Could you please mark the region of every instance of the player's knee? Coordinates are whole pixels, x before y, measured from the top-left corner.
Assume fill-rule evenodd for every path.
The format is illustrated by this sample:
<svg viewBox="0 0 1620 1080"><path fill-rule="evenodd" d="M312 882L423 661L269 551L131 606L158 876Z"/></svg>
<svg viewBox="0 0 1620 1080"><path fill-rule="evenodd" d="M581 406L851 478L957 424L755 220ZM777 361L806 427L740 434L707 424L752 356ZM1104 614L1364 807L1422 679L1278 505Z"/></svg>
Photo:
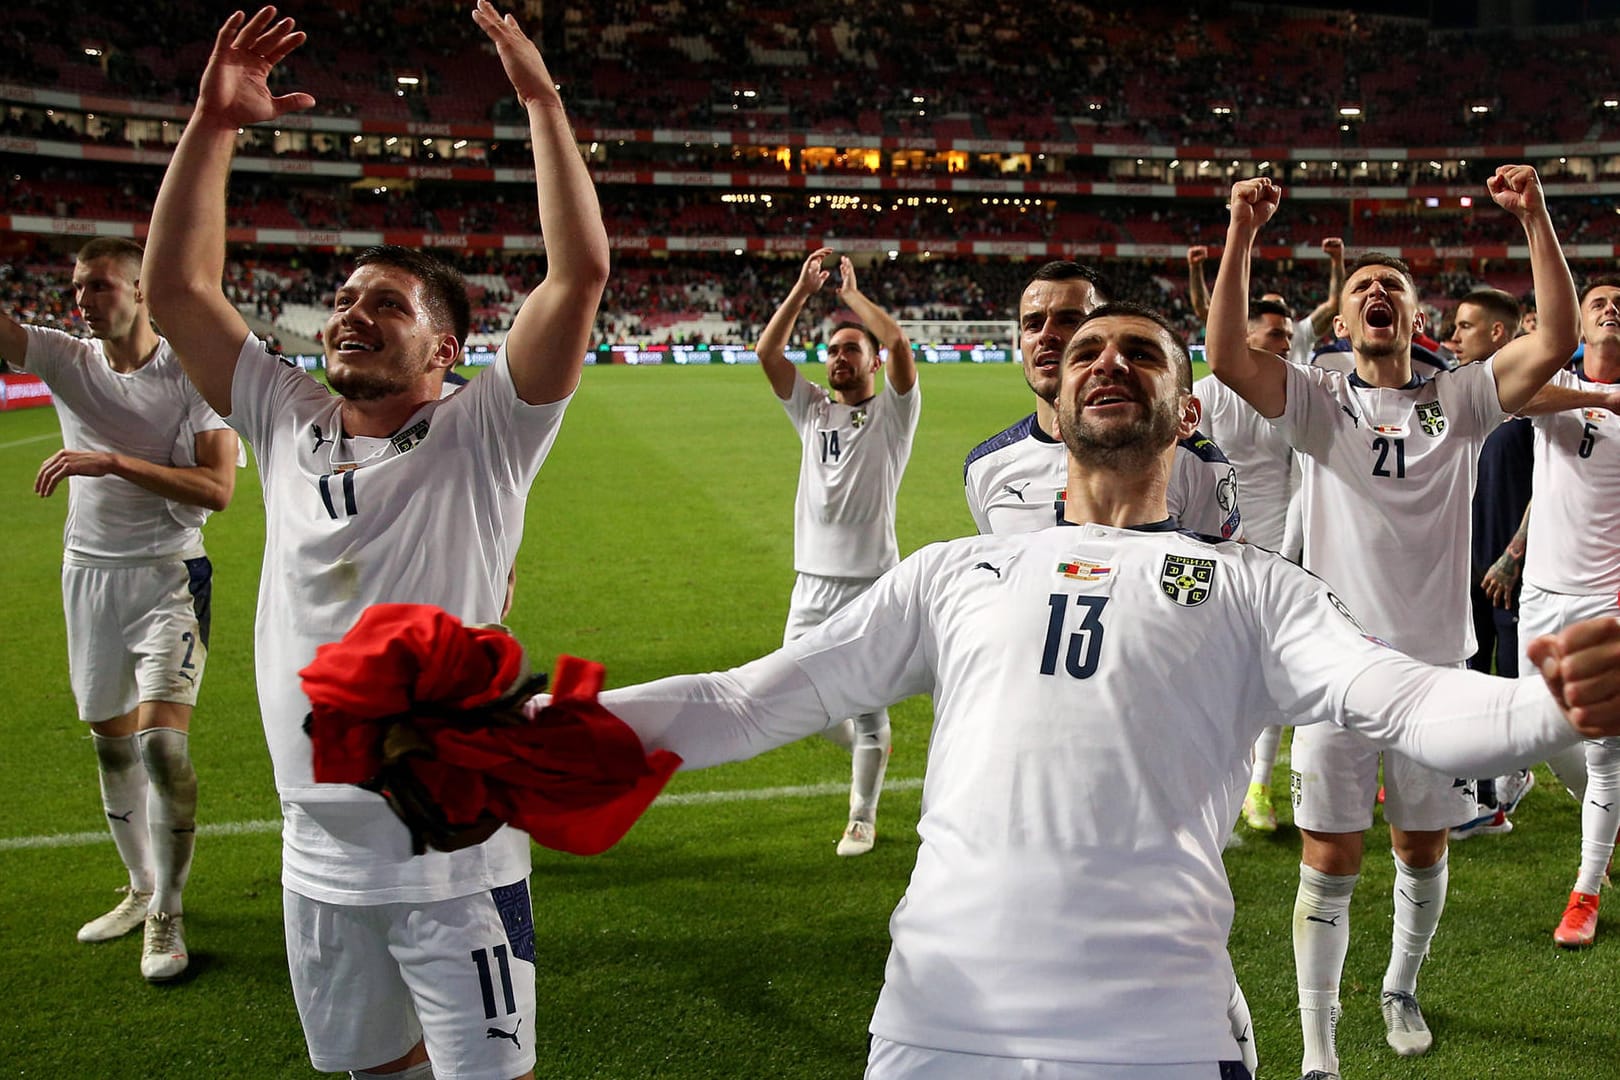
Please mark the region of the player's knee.
<svg viewBox="0 0 1620 1080"><path fill-rule="evenodd" d="M186 732L170 728L148 728L137 735L140 757L151 782L162 789L171 789L195 781L195 773L189 758L189 739Z"/></svg>
<svg viewBox="0 0 1620 1080"><path fill-rule="evenodd" d="M377 1065L376 1069L355 1069L349 1075L357 1080L433 1080L433 1062L423 1059L423 1061L412 1062L401 1069L393 1069L394 1062L384 1065ZM401 1061L409 1061L422 1048L418 1047L405 1056Z"/></svg>
<svg viewBox="0 0 1620 1080"><path fill-rule="evenodd" d="M93 733L92 740L100 770L104 773L114 774L123 772L135 766L139 760L139 751L133 733L120 736L109 736L99 733Z"/></svg>

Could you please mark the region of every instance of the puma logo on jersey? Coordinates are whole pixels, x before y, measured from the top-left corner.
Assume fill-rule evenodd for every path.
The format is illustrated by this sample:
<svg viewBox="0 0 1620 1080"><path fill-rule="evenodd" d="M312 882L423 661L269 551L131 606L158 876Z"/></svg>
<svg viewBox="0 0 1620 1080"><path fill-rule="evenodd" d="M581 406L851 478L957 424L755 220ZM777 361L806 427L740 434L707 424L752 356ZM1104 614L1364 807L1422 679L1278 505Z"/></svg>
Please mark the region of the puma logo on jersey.
<svg viewBox="0 0 1620 1080"><path fill-rule="evenodd" d="M973 566L972 569L983 569L988 570L994 573L999 580L1001 577L1001 570L986 561L981 561Z"/></svg>
<svg viewBox="0 0 1620 1080"><path fill-rule="evenodd" d="M189 682L195 683L195 677L190 673L183 671L178 672L178 674Z"/></svg>
<svg viewBox="0 0 1620 1080"><path fill-rule="evenodd" d="M1429 905L1432 901L1420 901L1414 898L1404 890L1400 890L1400 895L1408 902L1421 909Z"/></svg>
<svg viewBox="0 0 1620 1080"><path fill-rule="evenodd" d="M486 1039L499 1038L506 1039L512 1042L515 1047L522 1048L518 1038L518 1031L521 1026L521 1019L519 1019L512 1032L508 1033L492 1026L486 1029Z"/></svg>
<svg viewBox="0 0 1620 1080"><path fill-rule="evenodd" d="M1359 415L1347 405L1341 404L1341 410L1352 419L1353 425L1359 427L1360 419Z"/></svg>
<svg viewBox="0 0 1620 1080"><path fill-rule="evenodd" d="M130 823L133 810L125 812L121 815L110 812L106 812L106 816L111 820L118 821L124 823Z"/></svg>
<svg viewBox="0 0 1620 1080"><path fill-rule="evenodd" d="M1610 811L1614 804L1612 801L1607 804L1599 803L1594 800L1589 800L1590 804L1602 811L1606 813Z"/></svg>
<svg viewBox="0 0 1620 1080"><path fill-rule="evenodd" d="M1314 922L1336 927L1341 916L1336 916L1331 919L1308 915L1304 918L1310 922Z"/></svg>
<svg viewBox="0 0 1620 1080"><path fill-rule="evenodd" d="M317 453L320 449L322 445L334 443L334 438L324 436L321 427L317 424L311 424L311 430L315 440L311 453Z"/></svg>
<svg viewBox="0 0 1620 1080"><path fill-rule="evenodd" d="M1025 482L1021 487L1015 488L1010 484L1004 484L1003 489L1005 492L1016 497L1021 502L1025 502L1023 491L1027 489L1031 482Z"/></svg>

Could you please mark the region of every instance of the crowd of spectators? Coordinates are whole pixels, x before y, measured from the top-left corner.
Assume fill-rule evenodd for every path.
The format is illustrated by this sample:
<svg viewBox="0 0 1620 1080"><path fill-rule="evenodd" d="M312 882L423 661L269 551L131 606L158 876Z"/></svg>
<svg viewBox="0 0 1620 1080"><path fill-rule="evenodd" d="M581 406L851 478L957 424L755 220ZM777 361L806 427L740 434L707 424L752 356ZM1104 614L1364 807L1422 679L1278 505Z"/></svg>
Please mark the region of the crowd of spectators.
<svg viewBox="0 0 1620 1080"><path fill-rule="evenodd" d="M1369 146L1576 141L1620 130L1620 110L1604 107L1620 51L1611 23L1589 23L1582 33L1510 37L1500 32L1440 31L1418 20L1203 3L1129 8L1055 0L943 0L928 6L926 33L911 5L849 6L839 0L802 0L790 10L729 0L705 5L643 0L571 0L543 5L538 33L577 122L608 126L909 135L951 132L974 138L1141 141L1257 145ZM340 0L298 13L310 39L277 77L315 94L322 112L378 119L459 121L520 120L507 85L461 3L449 0L380 5ZM7 81L163 101L189 102L220 11L204 0L158 0L142 5L140 32L132 34L122 9L90 0L65 0L9 12L0 40L10 59ZM407 89L396 80L407 71L419 80ZM1340 117L1345 103L1360 106L1359 116Z"/></svg>

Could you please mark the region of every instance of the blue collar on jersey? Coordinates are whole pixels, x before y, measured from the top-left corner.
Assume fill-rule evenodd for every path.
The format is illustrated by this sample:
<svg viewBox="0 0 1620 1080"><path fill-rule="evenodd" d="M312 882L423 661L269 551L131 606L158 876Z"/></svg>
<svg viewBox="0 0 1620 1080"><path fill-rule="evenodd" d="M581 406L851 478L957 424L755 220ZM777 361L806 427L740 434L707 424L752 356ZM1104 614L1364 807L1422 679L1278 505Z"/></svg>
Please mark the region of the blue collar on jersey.
<svg viewBox="0 0 1620 1080"><path fill-rule="evenodd" d="M1351 386L1366 389L1384 389L1372 385L1363 380L1356 371L1352 370L1347 377ZM1402 386L1394 389L1407 390L1414 390L1419 388L1428 381L1414 372L1408 382Z"/></svg>
<svg viewBox="0 0 1620 1080"><path fill-rule="evenodd" d="M1029 436L1037 442L1052 445L1060 444L1062 440L1046 433L1040 426L1037 413L1031 413L1027 419L1029 427Z"/></svg>
<svg viewBox="0 0 1620 1080"><path fill-rule="evenodd" d="M1124 527L1127 531L1152 532L1165 532L1180 531L1181 527L1179 521L1175 516L1171 515L1160 521L1134 525ZM1065 519L1058 522L1059 526L1078 526L1089 523L1074 522Z"/></svg>

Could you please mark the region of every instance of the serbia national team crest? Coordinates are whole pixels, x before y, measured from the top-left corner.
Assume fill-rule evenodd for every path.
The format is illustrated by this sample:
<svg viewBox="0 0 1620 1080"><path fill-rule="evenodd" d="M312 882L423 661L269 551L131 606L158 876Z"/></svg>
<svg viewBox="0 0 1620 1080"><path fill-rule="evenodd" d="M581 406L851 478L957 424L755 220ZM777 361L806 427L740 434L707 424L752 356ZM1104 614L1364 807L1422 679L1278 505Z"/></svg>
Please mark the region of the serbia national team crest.
<svg viewBox="0 0 1620 1080"><path fill-rule="evenodd" d="M1443 408L1439 400L1434 402L1420 403L1416 406L1416 410L1420 427L1425 434L1431 437L1438 437L1444 432L1447 422L1443 412Z"/></svg>
<svg viewBox="0 0 1620 1080"><path fill-rule="evenodd" d="M1161 572L1160 586L1166 595L1179 605L1189 607L1198 606L1207 600L1212 590L1216 569L1216 560L1177 555L1166 555Z"/></svg>

